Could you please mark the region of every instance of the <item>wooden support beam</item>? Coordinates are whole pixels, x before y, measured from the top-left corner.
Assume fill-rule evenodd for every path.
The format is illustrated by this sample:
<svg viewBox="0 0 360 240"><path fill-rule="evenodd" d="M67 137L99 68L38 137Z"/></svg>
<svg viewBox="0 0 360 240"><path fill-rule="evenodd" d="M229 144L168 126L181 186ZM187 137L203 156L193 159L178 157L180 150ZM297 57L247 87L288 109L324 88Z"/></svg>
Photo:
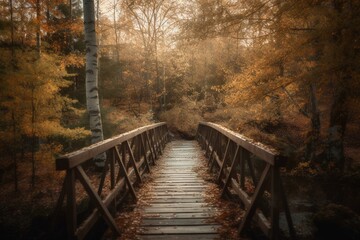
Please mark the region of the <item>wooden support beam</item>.
<svg viewBox="0 0 360 240"><path fill-rule="evenodd" d="M134 189L131 181L128 174L124 164L120 157L120 153L117 147L118 146L115 146L115 150L118 158L119 168L120 166L120 171L124 173L123 174L125 178L127 185L130 191L130 192L134 198L135 201L137 201L137 198L136 193Z"/></svg>
<svg viewBox="0 0 360 240"><path fill-rule="evenodd" d="M250 158L250 154L246 149L242 149L241 153L240 170L240 186L243 190L245 187L245 164Z"/></svg>
<svg viewBox="0 0 360 240"><path fill-rule="evenodd" d="M158 147L160 155L162 155L162 151L161 140L160 134L157 128L155 128L154 131L154 133L156 140L157 143L156 144Z"/></svg>
<svg viewBox="0 0 360 240"><path fill-rule="evenodd" d="M82 184L85 190L88 194L90 198L94 203L106 222L112 230L115 235L119 235L121 234L113 218L107 208L104 204L91 185L91 183L89 179L81 166L77 166L76 169L76 174L78 178Z"/></svg>
<svg viewBox="0 0 360 240"><path fill-rule="evenodd" d="M226 165L226 161L229 150L230 140L228 137L228 139L225 152L222 160L222 164L220 169L219 172L217 179L218 184L219 183L221 179L221 177L223 170Z"/></svg>
<svg viewBox="0 0 360 240"><path fill-rule="evenodd" d="M218 143L219 134L217 131L215 134L215 138L214 143L211 147L211 151L208 162L208 166L210 166L212 162L212 158L214 154L215 151L216 153L216 150L215 150Z"/></svg>
<svg viewBox="0 0 360 240"><path fill-rule="evenodd" d="M141 149L143 153L143 155L146 165L147 168L149 173L151 172L150 166L147 155L147 150L144 142L143 135L140 135L141 143L140 142L141 146Z"/></svg>
<svg viewBox="0 0 360 240"><path fill-rule="evenodd" d="M103 188L106 176L108 171L109 155L107 155L105 162L104 168L102 170L102 174L98 188L98 195L101 195Z"/></svg>
<svg viewBox="0 0 360 240"><path fill-rule="evenodd" d="M235 153L233 157L232 164L230 169L229 174L226 179L225 183L222 190L221 197L224 197L227 189L228 184L229 184L232 177L236 169L236 164L237 166L238 160L239 160L238 155L240 151L240 147L238 144Z"/></svg>
<svg viewBox="0 0 360 240"><path fill-rule="evenodd" d="M254 166L252 161L251 160L250 156L248 159L247 157L247 161L250 173L251 176L255 187L257 186L258 182L255 172Z"/></svg>
<svg viewBox="0 0 360 240"><path fill-rule="evenodd" d="M208 152L210 149L211 142L213 130L212 132L211 129L206 130L208 131L208 133L209 137L205 138L207 140L207 144L205 150L205 154L206 158L208 156Z"/></svg>
<svg viewBox="0 0 360 240"><path fill-rule="evenodd" d="M153 136L153 131L149 131L148 133L150 134L148 136L150 144L153 149L154 155L156 160L157 158L158 160L157 150L156 152L155 144Z"/></svg>
<svg viewBox="0 0 360 240"><path fill-rule="evenodd" d="M110 189L112 190L114 189L116 185L115 168L115 158L114 149L110 150L109 149L107 156L108 154L110 165ZM116 214L116 205L117 207L116 199L117 201L116 195L115 195L111 210L112 211L112 215L115 216Z"/></svg>
<svg viewBox="0 0 360 240"><path fill-rule="evenodd" d="M250 206L246 210L244 217L240 225L239 230L240 235L246 227L247 228L250 223L251 220L254 215L256 210L257 204L259 200L263 194L265 189L265 181L268 175L271 166L270 164L266 164L266 166L262 174L259 182L252 197Z"/></svg>
<svg viewBox="0 0 360 240"><path fill-rule="evenodd" d="M127 146L130 157L130 159L129 159L131 162L135 171L135 173L139 182L142 183L141 174L140 176L139 170L136 163L135 158L133 154L132 150L128 141L126 141L125 144Z"/></svg>
<svg viewBox="0 0 360 240"><path fill-rule="evenodd" d="M152 161L155 166L156 163L155 162L156 156L154 152L153 147L151 144L151 142L149 138L148 132L143 133L145 134L145 141L148 145L151 155Z"/></svg>

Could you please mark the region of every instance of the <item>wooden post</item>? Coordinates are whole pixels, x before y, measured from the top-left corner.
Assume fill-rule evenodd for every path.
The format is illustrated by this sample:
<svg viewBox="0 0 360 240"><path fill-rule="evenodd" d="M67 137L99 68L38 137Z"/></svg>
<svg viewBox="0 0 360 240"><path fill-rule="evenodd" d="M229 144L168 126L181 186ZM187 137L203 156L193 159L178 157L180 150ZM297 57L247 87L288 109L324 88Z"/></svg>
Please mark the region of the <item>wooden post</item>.
<svg viewBox="0 0 360 240"><path fill-rule="evenodd" d="M246 211L242 221L239 228L239 233L241 234L244 229L248 226L256 210L257 204L260 198L263 194L265 187L265 181L269 172L271 164L267 164L263 172L258 185L256 188L251 200L251 203L248 209L246 209Z"/></svg>
<svg viewBox="0 0 360 240"><path fill-rule="evenodd" d="M158 148L159 153L160 155L162 154L162 150L161 141L160 133L157 128L155 129L154 130L155 133L154 134L156 138L156 144Z"/></svg>
<svg viewBox="0 0 360 240"><path fill-rule="evenodd" d="M143 133L145 134L145 140L144 138L145 144L149 149L151 158L154 165L156 164L155 161L155 157L152 146L151 145L150 140L148 134L148 132Z"/></svg>
<svg viewBox="0 0 360 240"><path fill-rule="evenodd" d="M154 135L153 131L149 131L149 134L150 144L152 147L154 152L155 158L156 159L158 159L158 153L156 148L156 144L154 139Z"/></svg>
<svg viewBox="0 0 360 240"><path fill-rule="evenodd" d="M279 210L280 195L279 197L280 189L280 178L279 167L275 165L276 166L272 166L271 171L271 226L270 239L274 240L279 239Z"/></svg>
<svg viewBox="0 0 360 240"><path fill-rule="evenodd" d="M232 163L229 174L227 177L225 182L223 188L221 195L221 197L224 197L227 189L227 185L228 185L236 169L236 166L238 162L238 155L240 151L240 147L238 144L235 153L233 157Z"/></svg>
<svg viewBox="0 0 360 240"><path fill-rule="evenodd" d="M141 148L143 152L144 160L149 173L151 172L150 166L147 156L147 150L144 142L143 135L140 135L141 141Z"/></svg>
<svg viewBox="0 0 360 240"><path fill-rule="evenodd" d="M211 129L207 129L209 137L207 139L207 143L205 151L205 156L207 157L208 155L208 151L210 150L210 146L212 137L213 130L212 132Z"/></svg>
<svg viewBox="0 0 360 240"><path fill-rule="evenodd" d="M222 164L220 169L219 172L217 179L217 182L220 183L221 179L222 172L224 168L226 165L226 159L229 151L230 139L229 137L228 139L225 152L222 160Z"/></svg>
<svg viewBox="0 0 360 240"><path fill-rule="evenodd" d="M129 189L135 200L136 202L137 200L137 198L136 193L134 189L130 179L129 178L127 171L124 164L121 160L119 151L117 147L115 147L115 149L117 156L120 169L120 171L124 174L125 180L127 184Z"/></svg>
<svg viewBox="0 0 360 240"><path fill-rule="evenodd" d="M110 188L111 190L115 188L116 183L115 172L115 158L114 149L112 149L108 151L108 153L110 161ZM117 200L117 196L116 195L113 201L112 214L114 217L116 213Z"/></svg>
<svg viewBox="0 0 360 240"><path fill-rule="evenodd" d="M132 150L128 141L125 141L125 145L127 146L129 152L130 158L130 160L132 164L135 171L135 173L139 182L142 183L141 174L140 176L139 170L136 163Z"/></svg>
<svg viewBox="0 0 360 240"><path fill-rule="evenodd" d="M215 150L218 142L218 139L220 134L221 133L217 132L215 134L214 144L212 144L212 148L209 158L208 162L208 166L210 166L212 162L212 157L214 153L215 152L217 151Z"/></svg>
<svg viewBox="0 0 360 240"><path fill-rule="evenodd" d="M250 154L246 149L242 149L240 165L240 185L241 189L245 189L245 164L248 160L250 158Z"/></svg>
<svg viewBox="0 0 360 240"><path fill-rule="evenodd" d="M77 227L77 221L76 202L75 181L75 173L73 168L67 170L66 179L66 187L67 191L66 192L67 198L66 213L67 229L67 233L68 239L73 239L75 238L75 234Z"/></svg>
<svg viewBox="0 0 360 240"><path fill-rule="evenodd" d="M250 173L255 187L256 187L258 182L256 176L254 166L252 161L251 160L250 155L247 159L247 161Z"/></svg>
<svg viewBox="0 0 360 240"><path fill-rule="evenodd" d="M104 167L102 171L102 174L98 188L98 195L101 195L103 188L106 176L108 171L108 167L110 155L109 157L108 154L105 160L105 164Z"/></svg>

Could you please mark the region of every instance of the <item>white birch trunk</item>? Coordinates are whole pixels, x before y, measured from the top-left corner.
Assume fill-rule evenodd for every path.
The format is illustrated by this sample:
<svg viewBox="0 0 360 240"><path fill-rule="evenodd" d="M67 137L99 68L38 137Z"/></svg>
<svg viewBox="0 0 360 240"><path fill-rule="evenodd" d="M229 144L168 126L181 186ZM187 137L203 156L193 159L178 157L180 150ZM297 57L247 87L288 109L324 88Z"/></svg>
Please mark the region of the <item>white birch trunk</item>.
<svg viewBox="0 0 360 240"><path fill-rule="evenodd" d="M90 121L90 129L92 133L91 139L92 143L95 143L103 140L103 134L101 116L99 103L98 84L98 49L96 37L95 26L95 19L94 0L83 0L84 12L84 28L85 32L86 54L86 88L87 110L89 115ZM107 155L103 154L94 159L96 166L101 167L105 166L105 159Z"/></svg>

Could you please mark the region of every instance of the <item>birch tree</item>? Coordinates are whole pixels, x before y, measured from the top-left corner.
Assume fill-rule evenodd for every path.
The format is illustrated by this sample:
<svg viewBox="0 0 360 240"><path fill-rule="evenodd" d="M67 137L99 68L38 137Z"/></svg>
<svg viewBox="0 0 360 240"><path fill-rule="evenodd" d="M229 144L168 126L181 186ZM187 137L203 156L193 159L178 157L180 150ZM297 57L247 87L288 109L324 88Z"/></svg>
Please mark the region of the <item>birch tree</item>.
<svg viewBox="0 0 360 240"><path fill-rule="evenodd" d="M98 50L95 27L95 15L94 0L83 0L84 18L85 41L86 47L86 94L87 110L89 115L90 125L90 129L92 134L91 138L92 144L103 140L103 134L101 116L100 108L99 104L98 83ZM94 159L96 166L100 167L104 167L105 154L103 154Z"/></svg>

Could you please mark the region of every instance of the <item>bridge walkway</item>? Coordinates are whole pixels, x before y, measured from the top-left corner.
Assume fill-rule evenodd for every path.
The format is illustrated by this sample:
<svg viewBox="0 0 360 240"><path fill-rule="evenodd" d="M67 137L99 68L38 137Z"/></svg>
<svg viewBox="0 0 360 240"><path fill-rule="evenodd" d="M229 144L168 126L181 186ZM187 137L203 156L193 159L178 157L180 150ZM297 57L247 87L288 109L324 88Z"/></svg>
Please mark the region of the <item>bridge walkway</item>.
<svg viewBox="0 0 360 240"><path fill-rule="evenodd" d="M179 140L170 142L166 147L163 156L157 162L157 170L152 173L151 193L144 197L144 201L140 202L137 206L142 214L142 219L140 225L139 239L195 239L199 240L204 239L218 239L219 237L217 230L219 226L214 219L214 215L218 209L205 201L206 189L210 186L196 171L202 155L201 149L196 141L183 141Z"/></svg>

